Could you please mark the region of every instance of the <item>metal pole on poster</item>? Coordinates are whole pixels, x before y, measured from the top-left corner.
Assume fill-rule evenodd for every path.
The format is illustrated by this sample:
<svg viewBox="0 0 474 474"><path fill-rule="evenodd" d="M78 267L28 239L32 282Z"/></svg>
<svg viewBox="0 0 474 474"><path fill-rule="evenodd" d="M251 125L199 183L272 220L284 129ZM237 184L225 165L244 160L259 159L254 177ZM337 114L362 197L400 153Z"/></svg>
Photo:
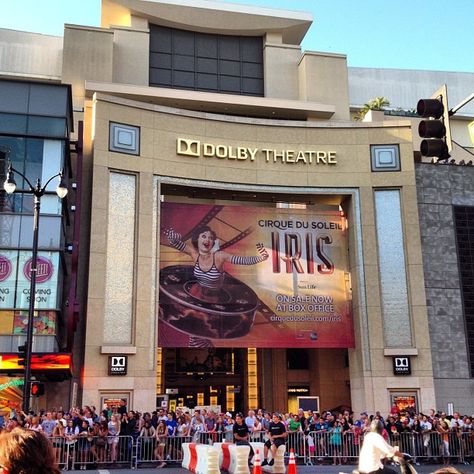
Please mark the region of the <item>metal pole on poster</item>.
<svg viewBox="0 0 474 474"><path fill-rule="evenodd" d="M30 273L30 284L29 301L28 318L26 339L25 362L23 390L23 401L22 408L26 414L30 408L30 396L32 351L33 339L34 314L38 253L39 229L39 225L41 198L45 193L47 185L55 178L60 177L59 182L55 192L61 200L67 195L68 190L63 179L63 171L60 172L48 179L44 186L41 186L41 180L37 177L36 186L32 185L26 176L16 169L9 163L7 175L4 185L4 189L7 194L20 193L33 194L34 198L33 225L33 234L32 253ZM25 190L21 189L17 191L14 176L15 172L24 179L29 188Z"/></svg>

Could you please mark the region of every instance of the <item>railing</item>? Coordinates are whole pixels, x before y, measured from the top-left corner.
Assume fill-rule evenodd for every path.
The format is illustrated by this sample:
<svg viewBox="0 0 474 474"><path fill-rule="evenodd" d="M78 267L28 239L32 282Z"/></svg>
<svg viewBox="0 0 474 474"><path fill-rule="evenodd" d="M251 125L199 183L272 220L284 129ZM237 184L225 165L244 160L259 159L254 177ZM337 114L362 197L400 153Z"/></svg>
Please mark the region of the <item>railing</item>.
<svg viewBox="0 0 474 474"><path fill-rule="evenodd" d="M451 462L464 464L474 461L474 432L452 432L442 433L430 431L432 432L420 433L415 432L407 433L401 433L390 438L390 444L400 446L400 450L410 454L418 462L422 462L431 461L436 463L440 463L445 459L449 459Z"/></svg>
<svg viewBox="0 0 474 474"><path fill-rule="evenodd" d="M136 444L131 436L112 436L108 437L90 436L78 436L73 439L67 439L60 437L56 437L50 438L59 467L63 470L85 470L89 466L106 467L133 468L136 464Z"/></svg>
<svg viewBox="0 0 474 474"><path fill-rule="evenodd" d="M182 444L193 442L193 437L189 436L175 436L171 437L167 437L164 442L158 443L155 438L147 438L139 437L137 440L137 449L136 464L134 467L144 466L148 463L154 464L163 462L168 463L177 463L181 464L183 457L182 448Z"/></svg>
<svg viewBox="0 0 474 474"><path fill-rule="evenodd" d="M468 464L474 461L474 432L459 433L455 432L449 432L445 434L437 432L420 433L416 432L405 432L390 436L387 442L393 446L398 446L400 451L409 454L413 457L414 462L424 462L443 463L443 460L447 459L455 463ZM353 463L357 461L363 441L363 436L357 436L356 433L348 432L342 434L341 440L335 439L332 432L310 432L306 437L306 452L305 463L310 465L329 461L335 464Z"/></svg>
<svg viewBox="0 0 474 474"><path fill-rule="evenodd" d="M335 433L318 431L308 432L305 438L306 454L305 463L310 465L322 463L329 461L335 464L343 464L355 462L358 457L360 448L361 438L353 432L339 433Z"/></svg>
<svg viewBox="0 0 474 474"><path fill-rule="evenodd" d="M183 455L181 447L184 442L194 442L200 444L229 441L231 433L211 433L199 433L194 436L171 436L160 442L155 438L135 437L127 436L93 437L79 436L74 439L50 438L58 464L62 470L83 470L93 465L99 469L120 468L135 468L149 464L159 464L164 463L181 464ZM445 434L437 432L429 432L425 433L409 432L397 434L388 439L389 444L399 447L400 451L410 454L416 462L426 462L441 463L448 458L453 463L467 464L474 463L474 431L472 432L450 432ZM335 436L332 432L313 431L306 434L302 432L289 433L286 442L286 457L293 448L297 462L309 465L322 464L356 464L364 437L352 432L340 433ZM249 441L264 442L268 439L266 432L254 432Z"/></svg>

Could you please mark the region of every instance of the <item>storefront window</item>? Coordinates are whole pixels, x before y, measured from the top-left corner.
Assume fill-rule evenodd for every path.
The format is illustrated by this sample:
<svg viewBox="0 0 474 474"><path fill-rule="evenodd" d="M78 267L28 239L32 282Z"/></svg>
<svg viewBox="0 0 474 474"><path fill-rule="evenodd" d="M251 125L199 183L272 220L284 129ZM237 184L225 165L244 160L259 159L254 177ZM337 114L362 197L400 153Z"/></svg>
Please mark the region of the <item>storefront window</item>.
<svg viewBox="0 0 474 474"><path fill-rule="evenodd" d="M8 166L11 161L12 167L25 175L34 187L39 177L42 184L62 168L64 160L64 143L59 140L48 140L28 138L0 137L0 177L2 184L6 176ZM29 194L15 193L7 196L2 187L0 191L0 212L27 213L33 213L33 196ZM47 186L47 191L41 202L41 213L61 215L61 203L55 192L58 181L54 180ZM18 174L14 174L18 190L29 190L26 181Z"/></svg>

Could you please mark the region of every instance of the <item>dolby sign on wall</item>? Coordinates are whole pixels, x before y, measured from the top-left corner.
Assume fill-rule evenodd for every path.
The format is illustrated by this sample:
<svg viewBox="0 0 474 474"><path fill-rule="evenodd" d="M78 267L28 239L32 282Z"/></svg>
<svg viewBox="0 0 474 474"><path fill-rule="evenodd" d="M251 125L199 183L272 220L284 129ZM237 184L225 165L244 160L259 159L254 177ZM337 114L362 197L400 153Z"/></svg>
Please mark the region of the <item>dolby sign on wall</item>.
<svg viewBox="0 0 474 474"><path fill-rule="evenodd" d="M164 347L189 347L210 342L216 347L297 347L342 348L354 347L350 281L348 262L347 221L336 207L301 209L188 204L164 202L161 208L159 290L159 346Z"/></svg>

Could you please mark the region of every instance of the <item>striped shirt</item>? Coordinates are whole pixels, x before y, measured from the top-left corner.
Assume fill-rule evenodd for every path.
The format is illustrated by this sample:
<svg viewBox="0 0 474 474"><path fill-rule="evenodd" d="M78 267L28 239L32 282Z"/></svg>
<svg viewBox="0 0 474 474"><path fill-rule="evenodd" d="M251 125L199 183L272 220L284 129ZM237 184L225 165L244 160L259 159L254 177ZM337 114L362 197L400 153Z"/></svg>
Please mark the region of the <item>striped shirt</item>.
<svg viewBox="0 0 474 474"><path fill-rule="evenodd" d="M213 253L213 263L211 267L208 271L203 271L199 264L199 255L196 261L193 272L196 279L201 286L209 289L216 290L221 288L224 276L223 272L220 272L215 263L215 256Z"/></svg>

